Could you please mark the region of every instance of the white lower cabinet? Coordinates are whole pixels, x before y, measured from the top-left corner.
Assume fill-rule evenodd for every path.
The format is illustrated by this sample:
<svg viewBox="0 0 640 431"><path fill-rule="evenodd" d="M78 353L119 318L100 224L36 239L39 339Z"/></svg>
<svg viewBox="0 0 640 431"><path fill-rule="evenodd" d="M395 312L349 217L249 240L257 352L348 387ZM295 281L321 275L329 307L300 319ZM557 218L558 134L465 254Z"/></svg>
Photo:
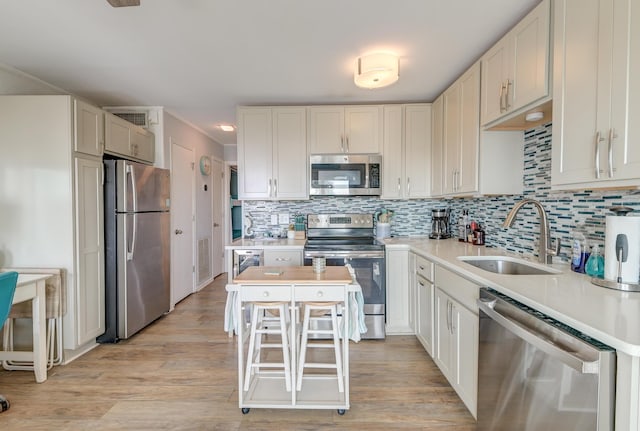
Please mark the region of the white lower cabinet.
<svg viewBox="0 0 640 431"><path fill-rule="evenodd" d="M457 393L474 417L476 417L477 405L477 384L478 340L479 329L477 306L469 309L469 304L475 304L478 294L479 286L440 267L436 266L435 311L435 331L434 360Z"/></svg>
<svg viewBox="0 0 640 431"><path fill-rule="evenodd" d="M420 256L416 256L415 261L414 284L413 282L416 313L415 322L415 328L416 336L428 353L433 357L434 321L434 298L433 271L433 263L428 261Z"/></svg>
<svg viewBox="0 0 640 431"><path fill-rule="evenodd" d="M76 248L75 253L76 267L82 269L76 272L75 295L76 322L75 345L79 346L93 341L97 337L105 332L104 250L103 237L103 165L101 159L93 157L79 157L74 157L74 194L76 205L76 224L75 222Z"/></svg>
<svg viewBox="0 0 640 431"><path fill-rule="evenodd" d="M386 309L386 333L390 335L399 334L414 334L416 330L412 327L411 320L413 316L409 311L410 306L409 271L409 250L386 250L386 262L387 266L386 277L386 292L387 296Z"/></svg>

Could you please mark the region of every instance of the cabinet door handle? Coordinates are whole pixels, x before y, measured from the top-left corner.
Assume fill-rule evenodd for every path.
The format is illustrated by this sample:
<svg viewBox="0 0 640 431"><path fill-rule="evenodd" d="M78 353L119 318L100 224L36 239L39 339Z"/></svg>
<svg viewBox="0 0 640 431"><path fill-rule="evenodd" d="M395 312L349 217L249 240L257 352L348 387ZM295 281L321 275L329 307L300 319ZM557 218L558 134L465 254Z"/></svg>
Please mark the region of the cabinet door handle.
<svg viewBox="0 0 640 431"><path fill-rule="evenodd" d="M505 111L507 111L509 110L511 106L509 102L510 92L510 86L511 88L513 84L511 80L507 79L506 83L505 100Z"/></svg>
<svg viewBox="0 0 640 431"><path fill-rule="evenodd" d="M609 129L608 148L608 172L609 178L613 178L614 174L613 165L613 140L617 138L617 135L614 128Z"/></svg>
<svg viewBox="0 0 640 431"><path fill-rule="evenodd" d="M455 308L455 306L452 302L451 307L451 333L452 335L455 334L456 327L455 325L455 321L453 313Z"/></svg>
<svg viewBox="0 0 640 431"><path fill-rule="evenodd" d="M600 149L601 135L599 131L598 131L595 136L595 140L594 144L595 148L595 177L596 179L600 179Z"/></svg>
<svg viewBox="0 0 640 431"><path fill-rule="evenodd" d="M273 179L273 197L276 197L277 195L277 179Z"/></svg>
<svg viewBox="0 0 640 431"><path fill-rule="evenodd" d="M341 152L343 153L345 152L344 141L344 135L342 135L340 136L341 146Z"/></svg>
<svg viewBox="0 0 640 431"><path fill-rule="evenodd" d="M272 179L269 179L268 182L268 196L271 197L272 195Z"/></svg>
<svg viewBox="0 0 640 431"><path fill-rule="evenodd" d="M410 191L411 187L410 182L410 177L407 177L407 196L410 196Z"/></svg>
<svg viewBox="0 0 640 431"><path fill-rule="evenodd" d="M348 154L350 150L349 145L349 138L347 135L345 139L346 143L346 151Z"/></svg>
<svg viewBox="0 0 640 431"><path fill-rule="evenodd" d="M446 317L447 329L450 333L450 302L447 298L447 315Z"/></svg>
<svg viewBox="0 0 640 431"><path fill-rule="evenodd" d="M291 258L287 258L279 257L275 259L276 261L283 262L291 261Z"/></svg>
<svg viewBox="0 0 640 431"><path fill-rule="evenodd" d="M504 82L502 82L501 85L499 95L499 99L500 111L502 114L505 110L503 101L504 99L504 93L505 89Z"/></svg>
<svg viewBox="0 0 640 431"><path fill-rule="evenodd" d="M398 177L397 184L398 193L402 192L401 191L401 179L402 178Z"/></svg>

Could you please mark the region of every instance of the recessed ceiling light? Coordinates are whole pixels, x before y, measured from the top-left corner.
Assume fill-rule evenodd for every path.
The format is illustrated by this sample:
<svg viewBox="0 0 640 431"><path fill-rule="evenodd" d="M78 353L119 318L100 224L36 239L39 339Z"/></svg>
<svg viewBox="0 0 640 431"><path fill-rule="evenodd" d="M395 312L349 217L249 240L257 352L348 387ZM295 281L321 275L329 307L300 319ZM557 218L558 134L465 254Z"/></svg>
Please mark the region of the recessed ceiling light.
<svg viewBox="0 0 640 431"><path fill-rule="evenodd" d="M234 126L230 125L219 125L219 128L223 131L227 132L231 132L235 130Z"/></svg>

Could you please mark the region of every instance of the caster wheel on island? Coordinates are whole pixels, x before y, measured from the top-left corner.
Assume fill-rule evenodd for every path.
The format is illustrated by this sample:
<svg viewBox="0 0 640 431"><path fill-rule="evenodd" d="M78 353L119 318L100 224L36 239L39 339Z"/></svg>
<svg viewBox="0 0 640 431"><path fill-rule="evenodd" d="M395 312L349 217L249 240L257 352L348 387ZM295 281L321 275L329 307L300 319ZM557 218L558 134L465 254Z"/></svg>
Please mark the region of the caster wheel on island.
<svg viewBox="0 0 640 431"><path fill-rule="evenodd" d="M248 414L250 410L250 408L242 408L241 410L243 414Z"/></svg>
<svg viewBox="0 0 640 431"><path fill-rule="evenodd" d="M338 409L337 412L340 415L344 415L346 411L343 409Z"/></svg>

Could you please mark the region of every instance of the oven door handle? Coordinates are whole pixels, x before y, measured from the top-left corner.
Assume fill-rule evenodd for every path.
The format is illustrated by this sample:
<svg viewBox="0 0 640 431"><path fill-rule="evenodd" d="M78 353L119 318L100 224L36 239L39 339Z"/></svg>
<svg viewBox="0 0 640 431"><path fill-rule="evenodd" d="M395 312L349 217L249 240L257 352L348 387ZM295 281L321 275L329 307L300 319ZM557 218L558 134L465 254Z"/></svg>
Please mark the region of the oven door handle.
<svg viewBox="0 0 640 431"><path fill-rule="evenodd" d="M599 374L599 361L588 361L578 357L561 347L562 343L554 343L546 334L537 331L533 328L527 327L516 321L502 314L493 308L496 304L496 300L487 300L477 299L477 303L479 310L486 314L491 319L518 337L577 371L583 374ZM560 339L564 334L558 332L556 334ZM505 304L504 307L511 307L511 305Z"/></svg>
<svg viewBox="0 0 640 431"><path fill-rule="evenodd" d="M326 251L304 251L304 257L307 258L319 257L332 258L359 259L379 259L384 258L384 252L355 252L350 251L346 252Z"/></svg>

